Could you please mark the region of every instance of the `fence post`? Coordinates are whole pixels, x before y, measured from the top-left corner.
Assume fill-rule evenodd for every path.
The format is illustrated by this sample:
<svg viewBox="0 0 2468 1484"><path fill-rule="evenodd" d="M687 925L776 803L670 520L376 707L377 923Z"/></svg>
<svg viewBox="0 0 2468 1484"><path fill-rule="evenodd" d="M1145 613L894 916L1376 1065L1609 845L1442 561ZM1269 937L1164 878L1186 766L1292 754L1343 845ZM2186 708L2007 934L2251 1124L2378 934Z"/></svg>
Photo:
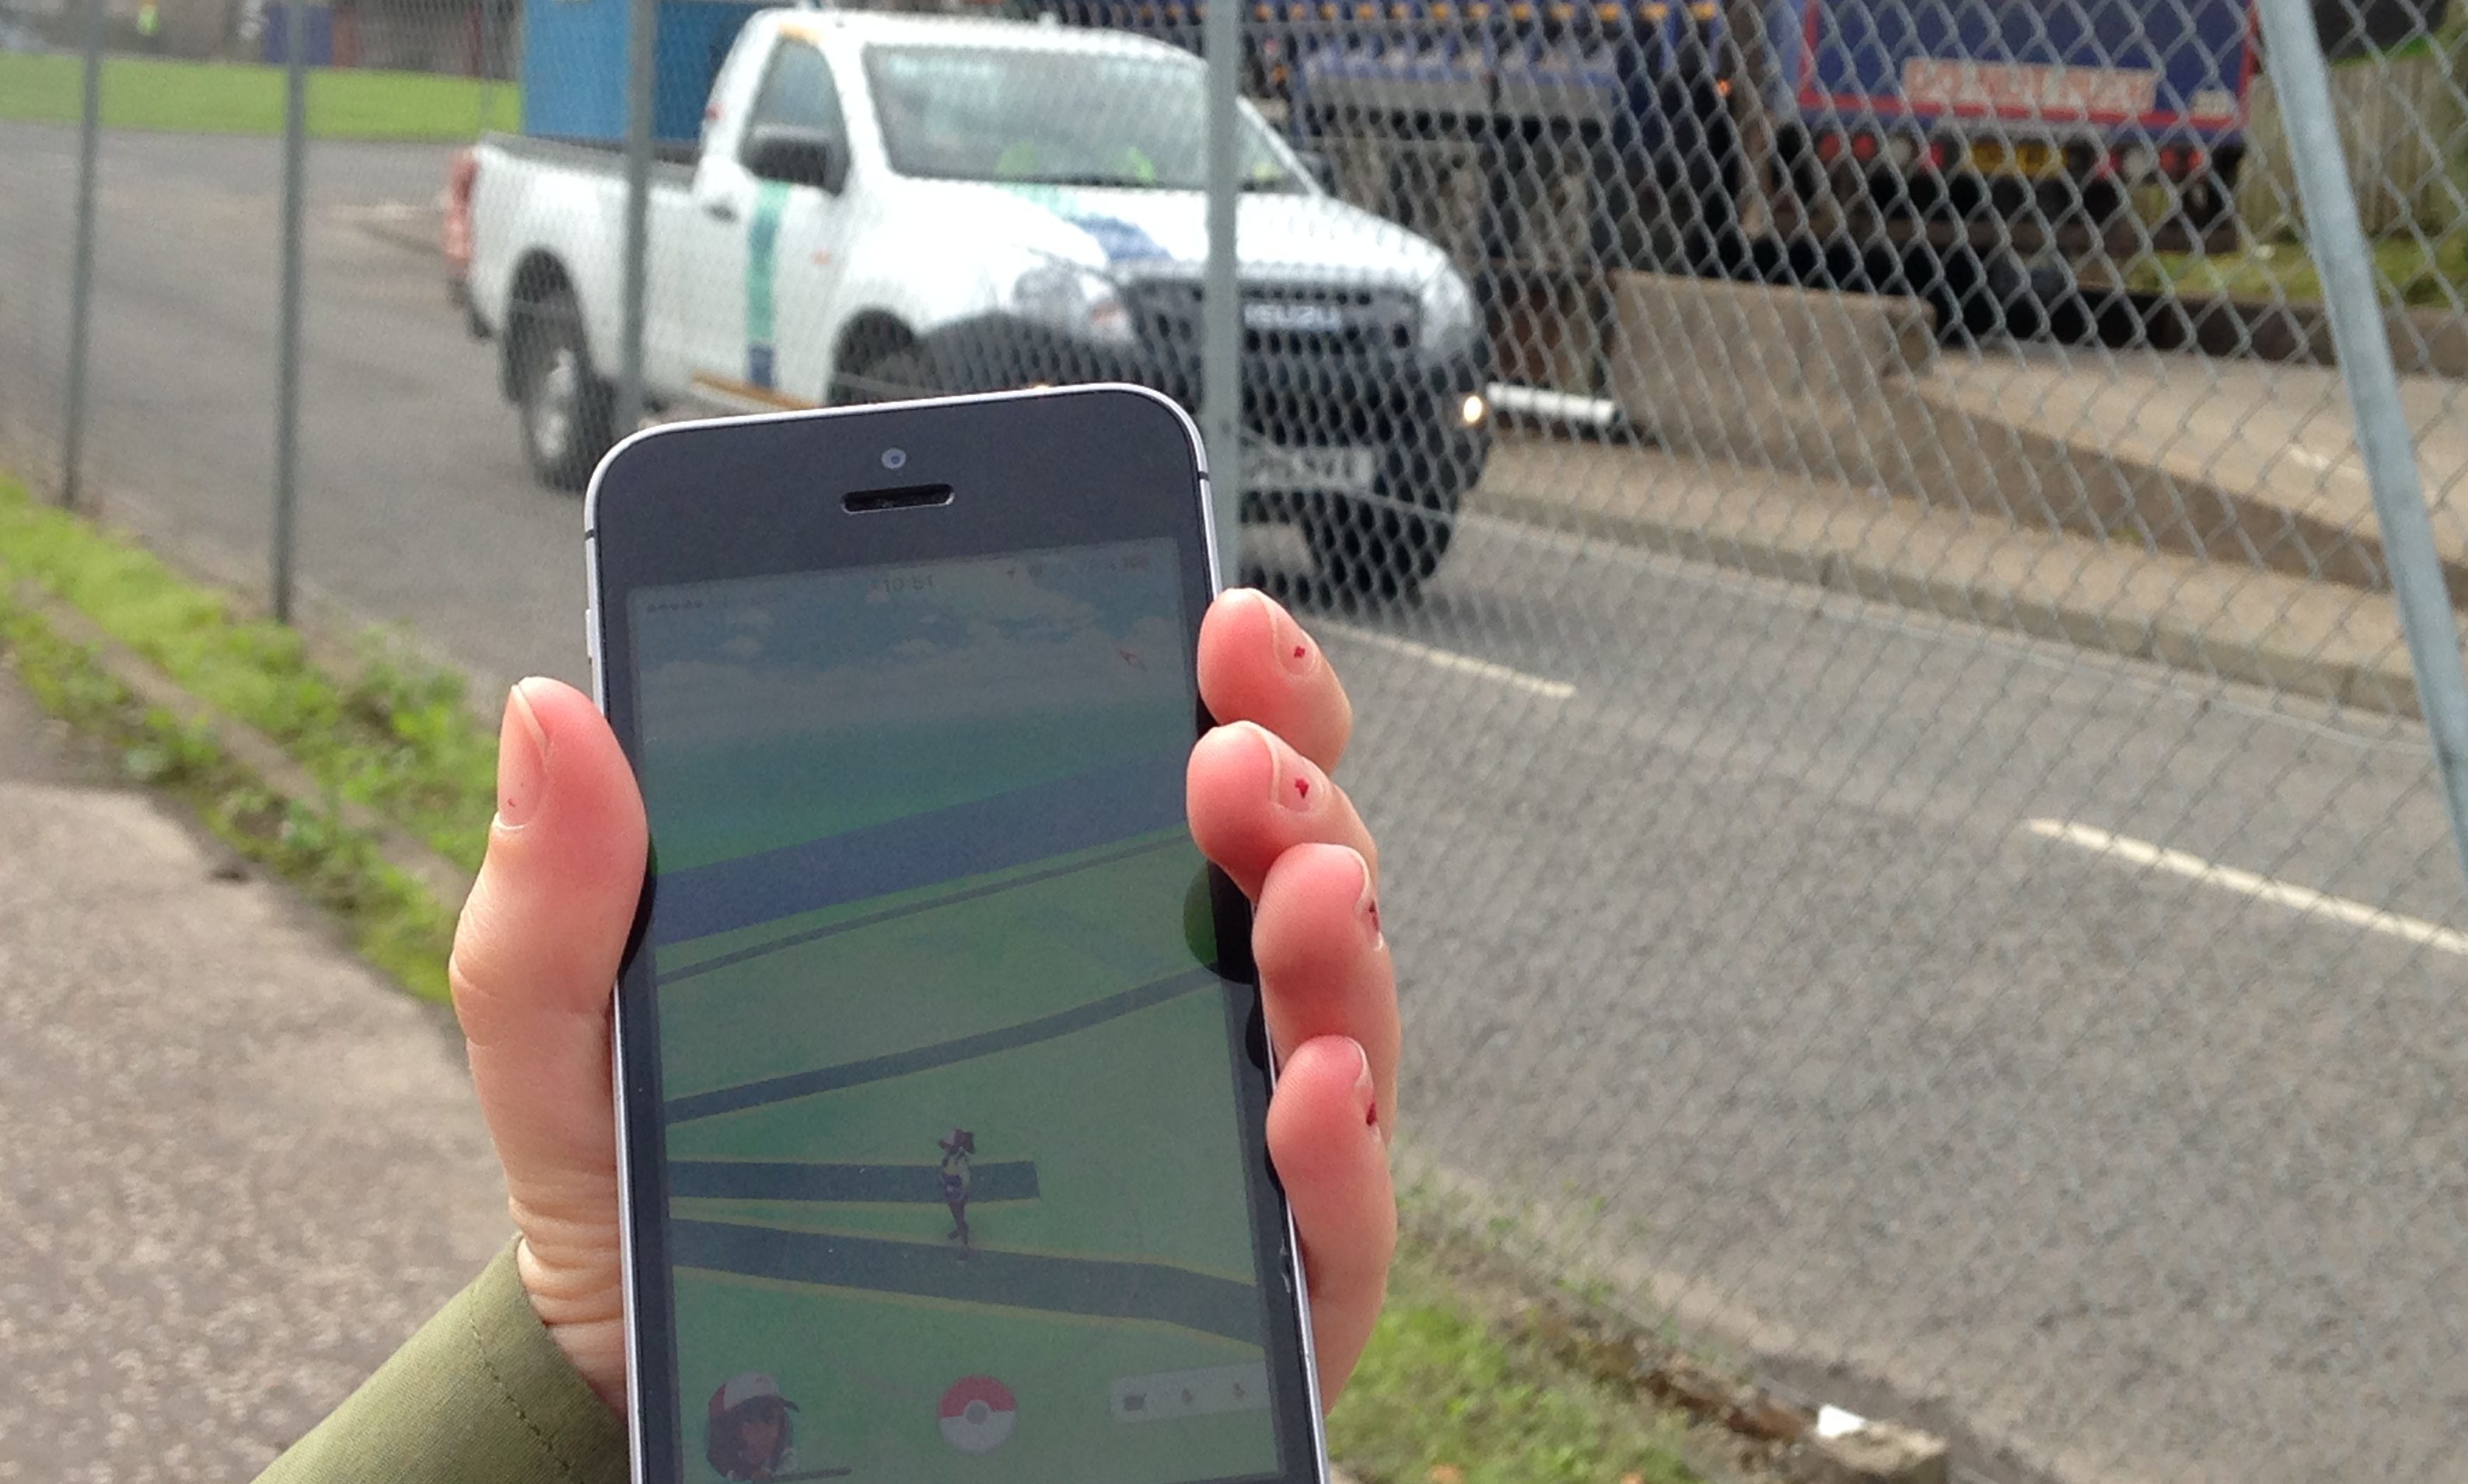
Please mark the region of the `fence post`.
<svg viewBox="0 0 2468 1484"><path fill-rule="evenodd" d="M2412 438L2403 409L2372 265L2332 115L2327 65L2307 0L2260 0L2267 64L2282 109L2309 240L2318 268L2420 701L2446 800L2454 842L2468 874L2468 677L2463 677L2457 630L2425 503Z"/></svg>
<svg viewBox="0 0 2468 1484"><path fill-rule="evenodd" d="M83 43L81 112L76 205L69 359L64 416L60 501L64 508L76 509L80 502L80 481L87 406L88 354L95 250L95 201L99 153L101 65L104 27L104 0L88 0Z"/></svg>
<svg viewBox="0 0 2468 1484"><path fill-rule="evenodd" d="M496 64L494 39L495 0L480 0L476 12L479 18L478 61L480 76L477 132L484 135L493 129L493 108Z"/></svg>
<svg viewBox="0 0 2468 1484"><path fill-rule="evenodd" d="M1242 44L1242 0L1216 0L1204 7L1203 34L1207 67L1207 216L1208 252L1203 287L1201 423L1209 465L1221 578L1230 583L1240 573L1241 447L1242 415L1240 296L1237 221L1242 193L1238 172L1237 132Z"/></svg>
<svg viewBox="0 0 2468 1484"><path fill-rule="evenodd" d="M621 439L639 427L644 412L644 325L647 303L648 207L654 98L657 0L630 0L628 46L628 58L626 171L626 200L620 346L620 372L615 407L615 432Z"/></svg>
<svg viewBox="0 0 2468 1484"><path fill-rule="evenodd" d="M270 563L271 602L275 619L286 624L292 621L297 464L297 426L302 300L302 245L305 211L305 132L308 31L305 0L286 0L286 101L282 195L277 440Z"/></svg>
<svg viewBox="0 0 2468 1484"><path fill-rule="evenodd" d="M1771 56L1765 30L1767 10L1755 0L1728 0L1725 12L1725 45L1730 51L1731 110L1737 128L1739 183L1738 231L1744 240L1752 240L1773 230L1771 203L1767 187L1765 162L1771 157L1775 135L1769 102L1772 68Z"/></svg>

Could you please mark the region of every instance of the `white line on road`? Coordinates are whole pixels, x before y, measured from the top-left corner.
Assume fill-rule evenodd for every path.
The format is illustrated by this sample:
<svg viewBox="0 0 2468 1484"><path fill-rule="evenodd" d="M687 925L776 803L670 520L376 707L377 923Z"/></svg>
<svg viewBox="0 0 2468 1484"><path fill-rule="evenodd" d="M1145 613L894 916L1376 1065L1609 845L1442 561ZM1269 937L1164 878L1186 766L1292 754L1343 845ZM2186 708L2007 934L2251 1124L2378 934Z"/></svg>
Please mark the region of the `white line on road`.
<svg viewBox="0 0 2468 1484"><path fill-rule="evenodd" d="M2462 956L2468 956L2468 934L2376 906L2207 860L2202 856L2068 821L2043 818L2026 821L2024 828L2042 837L2062 841L2137 865L2157 868L2279 905Z"/></svg>
<svg viewBox="0 0 2468 1484"><path fill-rule="evenodd" d="M2344 450L2337 456L2325 455L2300 444L2291 444L2283 450L2288 457L2324 475L2342 474L2363 477L2363 469L2350 464L2351 452Z"/></svg>
<svg viewBox="0 0 2468 1484"><path fill-rule="evenodd" d="M1534 675L1498 663L1482 660L1350 625L1324 621L1316 627L1415 659L1434 667L1475 676L1556 701L1564 701L1574 696L1576 688L1573 684Z"/></svg>

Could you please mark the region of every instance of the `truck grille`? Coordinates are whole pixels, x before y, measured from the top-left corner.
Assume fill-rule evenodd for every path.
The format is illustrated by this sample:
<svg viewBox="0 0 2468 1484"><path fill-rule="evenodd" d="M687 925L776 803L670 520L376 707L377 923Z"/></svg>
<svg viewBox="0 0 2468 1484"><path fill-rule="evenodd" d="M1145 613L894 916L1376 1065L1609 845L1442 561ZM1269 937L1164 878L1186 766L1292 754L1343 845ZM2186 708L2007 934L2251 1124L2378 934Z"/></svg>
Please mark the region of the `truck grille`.
<svg viewBox="0 0 2468 1484"><path fill-rule="evenodd" d="M1244 349L1246 356L1392 355L1413 350L1418 310L1411 295L1395 290L1327 285L1247 286L1243 293ZM1195 282L1170 280L1132 285L1126 290L1133 317L1146 343L1179 358L1198 358L1202 343L1202 288Z"/></svg>

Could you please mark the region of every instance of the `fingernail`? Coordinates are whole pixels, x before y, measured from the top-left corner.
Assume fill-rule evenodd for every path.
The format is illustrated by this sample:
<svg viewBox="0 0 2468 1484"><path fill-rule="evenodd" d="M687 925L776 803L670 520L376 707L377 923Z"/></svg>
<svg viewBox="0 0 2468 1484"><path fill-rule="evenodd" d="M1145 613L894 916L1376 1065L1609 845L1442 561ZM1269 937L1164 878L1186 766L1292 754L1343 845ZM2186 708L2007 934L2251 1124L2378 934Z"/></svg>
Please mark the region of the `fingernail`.
<svg viewBox="0 0 2468 1484"><path fill-rule="evenodd" d="M1316 806L1327 786L1326 779L1315 767L1265 729L1254 723L1241 723L1258 735L1268 754L1271 777L1271 793L1283 807L1296 812L1308 812Z"/></svg>
<svg viewBox="0 0 2468 1484"><path fill-rule="evenodd" d="M1384 940L1376 890L1368 862L1359 853L1347 848L1349 854L1354 855L1362 874L1355 913L1364 931L1370 947L1376 950L1383 946Z"/></svg>
<svg viewBox="0 0 2468 1484"><path fill-rule="evenodd" d="M1355 1096L1362 1107L1365 1126L1377 1132L1384 1149L1388 1141L1387 1131L1381 1122L1376 1085L1367 1054L1360 1042L1352 1042L1358 1058L1358 1073L1354 1086Z"/></svg>
<svg viewBox="0 0 2468 1484"><path fill-rule="evenodd" d="M511 688L501 728L497 787L497 824L506 829L520 829L535 814L545 788L549 748L547 736L525 692L528 679Z"/></svg>
<svg viewBox="0 0 2468 1484"><path fill-rule="evenodd" d="M1280 605L1263 596L1260 601L1268 612L1271 643L1278 662L1291 674L1301 675L1310 673L1318 662L1318 650L1295 619Z"/></svg>

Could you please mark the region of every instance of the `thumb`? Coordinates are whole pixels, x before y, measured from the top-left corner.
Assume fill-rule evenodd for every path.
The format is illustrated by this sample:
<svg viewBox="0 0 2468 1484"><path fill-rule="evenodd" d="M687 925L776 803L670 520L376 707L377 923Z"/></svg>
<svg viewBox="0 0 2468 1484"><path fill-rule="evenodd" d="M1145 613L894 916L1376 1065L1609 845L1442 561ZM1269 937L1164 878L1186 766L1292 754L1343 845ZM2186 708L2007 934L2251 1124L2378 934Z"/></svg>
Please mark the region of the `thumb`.
<svg viewBox="0 0 2468 1484"><path fill-rule="evenodd" d="M622 1381L617 1176L609 1033L611 993L644 880L648 846L643 807L630 768L611 731L585 696L559 682L531 677L511 692L499 738L498 813L491 826L488 853L458 926L449 975L479 1102L505 1172L513 1214L524 1237L523 1276L536 1309L603 1394ZM604 1330L585 1358L560 1325Z"/></svg>

